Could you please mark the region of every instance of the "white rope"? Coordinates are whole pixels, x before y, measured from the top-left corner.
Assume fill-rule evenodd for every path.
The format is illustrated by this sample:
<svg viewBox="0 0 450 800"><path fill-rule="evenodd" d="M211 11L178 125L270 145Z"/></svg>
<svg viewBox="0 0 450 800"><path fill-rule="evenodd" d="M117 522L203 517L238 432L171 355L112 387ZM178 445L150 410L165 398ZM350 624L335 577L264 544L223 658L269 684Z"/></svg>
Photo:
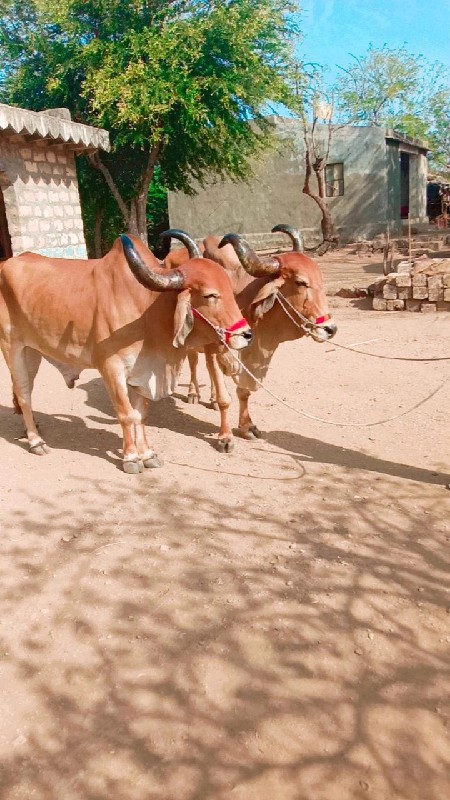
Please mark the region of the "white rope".
<svg viewBox="0 0 450 800"><path fill-rule="evenodd" d="M422 357L400 357L369 353L365 351L356 350L352 347L333 342L331 346L341 349L367 356L381 359L401 361L412 362L427 362L448 361L450 360L450 356L442 357L432 357L428 358Z"/></svg>
<svg viewBox="0 0 450 800"><path fill-rule="evenodd" d="M279 403L300 416L326 424L341 427L372 427L396 420L411 413L437 394L450 379L450 375L430 394L410 408L405 411L386 419L367 423L341 423L318 417L296 408L280 398L263 384L243 363L234 350L229 346L221 335L222 331L211 323L201 312L197 312L216 332L221 340L222 345L226 348L244 371L267 393ZM293 312L308 324L308 326L320 328L321 326L311 322L301 315L290 303L284 296L277 292L276 297L287 316L291 319L295 326L302 330L305 335L312 335L310 328L306 328L305 325L299 325L286 308L280 298L291 308ZM427 359L398 359L401 360L429 360ZM432 360L447 360L445 359L429 359ZM345 349L353 349L342 346ZM361 351L353 351L363 354Z"/></svg>
<svg viewBox="0 0 450 800"><path fill-rule="evenodd" d="M293 406L288 402L283 400L268 388L244 365L242 361L230 347L223 341L224 345L246 373L267 393L280 404L286 407L298 415L316 421L326 424L341 427L372 427L396 420L411 413L437 394L450 379L450 375L430 394L410 408L396 415L382 420L365 423L344 423L336 422L315 416ZM299 325L286 308L280 298L290 306L295 313L299 313L295 309L284 296L277 292L277 299L287 316L291 319L293 323L307 335L311 335L304 325Z"/></svg>
<svg viewBox="0 0 450 800"><path fill-rule="evenodd" d="M359 354L381 359L413 362L450 361L450 356L442 357L432 357L428 358L422 357L400 357L369 353L366 351L357 350L350 346L346 346L333 341L332 345L337 348L347 350ZM313 328L316 327L321 328L311 321L308 320L290 303L286 297L278 291L276 298L286 314L291 320L296 327L304 331L304 333L311 335L309 330L302 324L298 324L288 311L285 304L303 321Z"/></svg>
<svg viewBox="0 0 450 800"><path fill-rule="evenodd" d="M238 362L244 371L267 393L278 402L300 416L308 418L326 424L341 427L372 427L396 420L411 413L413 411L418 408L437 394L450 379L450 375L430 394L410 408L401 413L385 419L377 421L364 423L346 423L336 422L315 416L297 408L282 399L264 385L242 362L228 345L224 345Z"/></svg>

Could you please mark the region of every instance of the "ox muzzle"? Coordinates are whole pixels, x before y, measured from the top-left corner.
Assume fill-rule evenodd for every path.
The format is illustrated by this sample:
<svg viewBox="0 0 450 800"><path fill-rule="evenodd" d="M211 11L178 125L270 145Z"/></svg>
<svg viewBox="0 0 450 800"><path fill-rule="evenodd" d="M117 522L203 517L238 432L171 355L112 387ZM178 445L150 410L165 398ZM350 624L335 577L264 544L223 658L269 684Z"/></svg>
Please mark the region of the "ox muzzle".
<svg viewBox="0 0 450 800"><path fill-rule="evenodd" d="M337 331L337 326L331 318L329 314L328 316L320 317L313 321L311 320L310 328L308 332L314 340L320 343L327 341L332 338L333 338Z"/></svg>
<svg viewBox="0 0 450 800"><path fill-rule="evenodd" d="M215 330L221 342L232 349L237 350L243 349L249 345L254 337L246 318L241 318L235 323L225 328L214 325L211 321L196 308L192 308L192 312L195 317L202 320Z"/></svg>

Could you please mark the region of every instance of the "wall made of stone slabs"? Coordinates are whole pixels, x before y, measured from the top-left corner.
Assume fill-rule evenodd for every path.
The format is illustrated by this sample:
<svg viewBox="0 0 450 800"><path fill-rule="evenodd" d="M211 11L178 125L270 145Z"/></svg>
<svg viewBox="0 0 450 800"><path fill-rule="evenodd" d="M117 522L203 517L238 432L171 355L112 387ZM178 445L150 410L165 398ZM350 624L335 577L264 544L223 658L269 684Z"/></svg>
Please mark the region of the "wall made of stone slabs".
<svg viewBox="0 0 450 800"><path fill-rule="evenodd" d="M0 184L3 194L13 254L16 255L24 251L31 251L54 257L86 258L87 254L82 220L74 153L65 145L49 146L46 141L26 142L14 141L0 137Z"/></svg>

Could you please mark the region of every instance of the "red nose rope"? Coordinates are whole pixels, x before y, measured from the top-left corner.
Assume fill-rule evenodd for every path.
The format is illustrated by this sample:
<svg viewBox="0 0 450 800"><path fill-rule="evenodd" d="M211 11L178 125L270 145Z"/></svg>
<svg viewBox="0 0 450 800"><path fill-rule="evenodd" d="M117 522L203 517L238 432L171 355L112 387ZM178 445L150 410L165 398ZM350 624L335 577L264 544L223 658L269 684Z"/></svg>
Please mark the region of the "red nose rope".
<svg viewBox="0 0 450 800"><path fill-rule="evenodd" d="M242 318L232 325L226 328L222 328L214 325L200 312L196 309L192 307L192 312L194 316L204 321L214 329L218 335L221 341L228 345L228 344L233 333L245 327L250 327L246 319Z"/></svg>
<svg viewBox="0 0 450 800"><path fill-rule="evenodd" d="M315 323L313 323L317 325L321 324L330 319L330 314L326 314L326 315L316 318Z"/></svg>
<svg viewBox="0 0 450 800"><path fill-rule="evenodd" d="M310 319L307 318L296 309L288 300L284 295L277 291L276 296L276 300L278 301L286 315L289 317L296 327L303 330L306 335L312 335L312 331L331 318L329 314L318 317L314 322ZM300 325L291 314L289 310L290 308L291 312L301 320Z"/></svg>

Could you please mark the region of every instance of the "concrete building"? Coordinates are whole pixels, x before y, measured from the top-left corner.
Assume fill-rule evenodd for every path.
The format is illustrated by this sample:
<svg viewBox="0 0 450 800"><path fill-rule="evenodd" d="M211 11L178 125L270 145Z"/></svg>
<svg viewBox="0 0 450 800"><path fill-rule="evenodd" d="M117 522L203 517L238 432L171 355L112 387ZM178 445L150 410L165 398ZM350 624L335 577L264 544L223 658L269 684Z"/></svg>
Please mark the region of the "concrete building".
<svg viewBox="0 0 450 800"><path fill-rule="evenodd" d="M413 224L426 223L427 147L422 141L405 139L396 133L375 127L346 126L333 131L326 171L327 190L331 212L342 243L362 239L369 239L389 229L392 236L402 232L402 222L410 215ZM307 244L312 245L320 240L320 212L314 201L302 193L305 171L305 148L301 124L296 120L272 117L276 132L276 145L255 168L255 176L248 183L227 181L212 181L193 198L176 192L169 193L169 216L171 226L183 228L199 239L208 234L243 233L255 247L274 246L274 236L269 233L276 223L287 223L299 228L303 233ZM326 126L319 126L319 136L326 136Z"/></svg>
<svg viewBox="0 0 450 800"><path fill-rule="evenodd" d="M89 153L98 149L109 150L109 136L107 131L72 122L68 109L54 109L39 113L0 104L0 260L27 250L56 257L87 257L75 164L75 156L81 153Z"/></svg>

